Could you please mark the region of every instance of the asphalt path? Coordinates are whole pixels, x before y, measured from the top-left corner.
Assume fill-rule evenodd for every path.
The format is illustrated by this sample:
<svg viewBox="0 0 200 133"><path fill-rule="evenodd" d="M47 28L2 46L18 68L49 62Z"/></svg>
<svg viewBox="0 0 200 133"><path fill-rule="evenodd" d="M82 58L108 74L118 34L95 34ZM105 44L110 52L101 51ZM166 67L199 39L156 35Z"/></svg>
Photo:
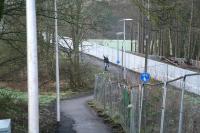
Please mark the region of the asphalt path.
<svg viewBox="0 0 200 133"><path fill-rule="evenodd" d="M72 98L74 99L65 100L61 101L61 121L57 133L111 133L111 129L106 125L103 123L102 119L98 117L96 113L87 105L87 101L93 99L93 96L81 96L83 97ZM99 68L103 70L104 70L104 65L103 60L101 60L92 56L86 55L84 53L83 58L84 62L88 63L89 64L94 65ZM122 78L123 73L122 68L116 65L112 64L110 64L110 66L107 71L116 77ZM137 80L138 82L138 74L133 72L133 71L128 70L128 75L127 77L129 78L130 82L136 83Z"/></svg>
<svg viewBox="0 0 200 133"><path fill-rule="evenodd" d="M81 97L73 99L65 100L61 102L61 112L62 116L61 120L61 124L58 132L61 133L111 133L111 128L104 124L102 119L97 116L96 112L94 112L89 106L88 108L87 101L93 99L93 96L84 96L82 97Z"/></svg>
<svg viewBox="0 0 200 133"><path fill-rule="evenodd" d="M120 80L121 82L123 79L123 68L121 66L111 63L109 65L108 71L105 71L111 74L111 76L115 77L115 78ZM96 57L85 54L83 56L84 61L87 63L94 65L103 70L104 70L104 63L102 59L96 58ZM134 85L138 85L139 81L139 74L131 70L127 69L126 68L127 74L127 79L126 77L128 84L134 86Z"/></svg>

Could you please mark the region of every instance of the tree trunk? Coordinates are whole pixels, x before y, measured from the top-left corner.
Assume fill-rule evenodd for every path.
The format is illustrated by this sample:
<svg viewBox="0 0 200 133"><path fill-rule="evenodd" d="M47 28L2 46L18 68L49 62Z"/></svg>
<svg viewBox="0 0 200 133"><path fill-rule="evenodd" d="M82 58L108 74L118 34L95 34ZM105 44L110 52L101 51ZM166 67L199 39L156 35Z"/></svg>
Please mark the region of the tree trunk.
<svg viewBox="0 0 200 133"><path fill-rule="evenodd" d="M4 0L0 0L0 22L3 16L4 4Z"/></svg>
<svg viewBox="0 0 200 133"><path fill-rule="evenodd" d="M176 17L177 28L176 31L176 37L175 50L175 58L180 57L179 52L179 47L178 49L179 45L179 38L178 40L179 36L178 31L179 27L178 29L178 22Z"/></svg>
<svg viewBox="0 0 200 133"><path fill-rule="evenodd" d="M154 41L152 39L150 44L151 48L150 54L153 55L154 49Z"/></svg>
<svg viewBox="0 0 200 133"><path fill-rule="evenodd" d="M170 55L171 57L173 54L173 48L171 34L171 29L169 27L168 31L169 35L169 43Z"/></svg>
<svg viewBox="0 0 200 133"><path fill-rule="evenodd" d="M191 15L189 27L188 40L188 45L186 53L187 51L187 59L189 60L191 57L191 36L192 24L193 16L194 4L194 0L192 0L191 10L190 15Z"/></svg>

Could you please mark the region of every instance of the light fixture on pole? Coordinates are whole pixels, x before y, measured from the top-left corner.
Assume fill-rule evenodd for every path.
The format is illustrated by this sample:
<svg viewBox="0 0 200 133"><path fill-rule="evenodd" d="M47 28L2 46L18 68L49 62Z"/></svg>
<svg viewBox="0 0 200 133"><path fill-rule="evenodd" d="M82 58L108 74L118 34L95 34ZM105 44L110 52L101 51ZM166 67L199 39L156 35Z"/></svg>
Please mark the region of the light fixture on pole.
<svg viewBox="0 0 200 133"><path fill-rule="evenodd" d="M124 32L118 32L116 33L117 39L117 64L119 65L120 64L119 51L119 36L124 34ZM119 82L120 72L119 74L118 72L118 84ZM123 44L122 46L122 57L123 57ZM122 66L123 68L123 58L122 59L121 57Z"/></svg>
<svg viewBox="0 0 200 133"><path fill-rule="evenodd" d="M117 37L117 64L120 64L119 53L119 36L124 34L124 32L118 32L116 33Z"/></svg>
<svg viewBox="0 0 200 133"><path fill-rule="evenodd" d="M26 0L26 12L27 30L27 65L28 73L27 71L28 81L28 132L31 133L39 133L39 104L38 77L38 64L37 45L37 32L36 19L35 0Z"/></svg>
<svg viewBox="0 0 200 133"><path fill-rule="evenodd" d="M128 18L126 19L123 19L119 20L124 22L124 43L125 43L126 37L125 33L126 35L126 21L131 21L134 19ZM125 54L125 59L124 64L125 64L123 68L124 70L123 71L124 79L126 79L127 72L126 71L126 52ZM126 45L125 45L123 51L127 52L126 51ZM122 45L122 47L123 47L123 46ZM124 51L124 49L125 49L125 50ZM122 58L123 58L123 57L122 56Z"/></svg>
<svg viewBox="0 0 200 133"><path fill-rule="evenodd" d="M55 44L56 60L56 90L57 98L56 96L57 100L56 99L57 103L57 121L59 124L60 120L60 92L59 77L59 56L58 52L59 54L58 41L58 35L57 20L58 15L57 12L57 2L58 1L54 0L55 12Z"/></svg>

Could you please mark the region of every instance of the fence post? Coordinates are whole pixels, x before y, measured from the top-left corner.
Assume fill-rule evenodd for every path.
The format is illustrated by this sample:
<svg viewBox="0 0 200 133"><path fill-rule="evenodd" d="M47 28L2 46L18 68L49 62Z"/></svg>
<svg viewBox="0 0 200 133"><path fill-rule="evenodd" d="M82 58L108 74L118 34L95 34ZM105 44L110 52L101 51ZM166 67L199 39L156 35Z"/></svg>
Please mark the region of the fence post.
<svg viewBox="0 0 200 133"><path fill-rule="evenodd" d="M138 133L142 132L141 131L141 126L142 112L142 107L143 109L142 105L143 107L144 92L144 84L141 85L140 83L139 88L139 93L141 93L141 96L139 98L139 119L138 123L139 121L138 126L138 131L139 129Z"/></svg>
<svg viewBox="0 0 200 133"><path fill-rule="evenodd" d="M183 80L183 86L181 96L180 110L179 115L179 124L178 133L182 133L183 117L184 103L184 97L185 87L185 83L186 77L184 77Z"/></svg>
<svg viewBox="0 0 200 133"><path fill-rule="evenodd" d="M109 94L110 92L109 97L109 102L110 106L109 104L110 108L110 112L109 110L111 118L112 116L113 111L112 106L112 83L109 79Z"/></svg>
<svg viewBox="0 0 200 133"><path fill-rule="evenodd" d="M162 108L161 121L160 133L163 133L164 125L165 111L166 106L166 102L167 88L167 82L164 82L163 90L164 88L163 93L163 99Z"/></svg>
<svg viewBox="0 0 200 133"><path fill-rule="evenodd" d="M136 95L132 95L136 93L137 92L133 92L135 91L133 87L131 90L131 111L130 118L131 116L130 123L130 133L136 133L135 120L135 113L134 113L136 105L135 103L137 100Z"/></svg>
<svg viewBox="0 0 200 133"><path fill-rule="evenodd" d="M106 93L105 90L106 92L106 88L105 77L104 79L103 92L103 106L105 111L105 105L106 107L105 103L106 105L106 95L105 97Z"/></svg>
<svg viewBox="0 0 200 133"><path fill-rule="evenodd" d="M98 82L98 77L99 76L95 75L95 81L94 94L94 98L97 102L97 88L98 90L97 86Z"/></svg>

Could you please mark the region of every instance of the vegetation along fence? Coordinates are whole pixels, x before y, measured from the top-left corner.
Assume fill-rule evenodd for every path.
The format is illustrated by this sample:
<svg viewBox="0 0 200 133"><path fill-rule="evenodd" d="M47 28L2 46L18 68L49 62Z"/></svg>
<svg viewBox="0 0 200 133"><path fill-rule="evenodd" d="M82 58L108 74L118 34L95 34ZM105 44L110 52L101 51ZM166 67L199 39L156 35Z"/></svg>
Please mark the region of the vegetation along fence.
<svg viewBox="0 0 200 133"><path fill-rule="evenodd" d="M185 85L188 79L192 78L194 76L198 76L200 79L200 74L194 74L186 75L170 81L164 82L156 82L152 84L142 84L131 87L112 80L109 75L102 74L98 74L95 78L96 78L95 83L94 95L96 102L100 104L104 109L107 114L114 119L117 119L122 126L126 133L199 133L200 129L200 96L196 94L189 92L185 89ZM176 88L170 84L178 81L180 81L181 88ZM200 92L200 86L199 89Z"/></svg>

